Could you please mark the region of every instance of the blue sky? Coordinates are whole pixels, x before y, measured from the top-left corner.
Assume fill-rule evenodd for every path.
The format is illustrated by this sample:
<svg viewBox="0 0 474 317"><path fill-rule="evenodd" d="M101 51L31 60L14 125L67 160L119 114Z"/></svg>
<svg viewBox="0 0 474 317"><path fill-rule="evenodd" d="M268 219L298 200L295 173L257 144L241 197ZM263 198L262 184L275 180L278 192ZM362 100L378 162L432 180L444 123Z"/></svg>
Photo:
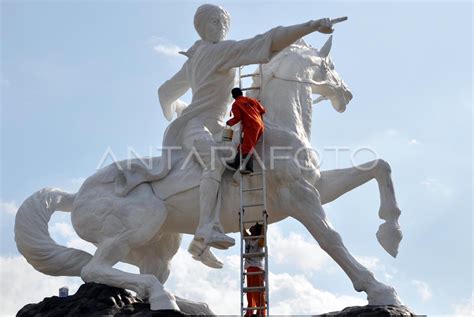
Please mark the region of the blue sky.
<svg viewBox="0 0 474 317"><path fill-rule="evenodd" d="M244 39L279 25L289 25L323 17L349 16L349 21L336 26L331 55L338 71L355 95L344 114L336 113L327 101L316 105L313 114L312 143L323 155L322 169L350 166L350 152L360 146L369 146L391 163L398 201L402 210L401 223L404 236L397 259L390 258L378 244L374 236L380 222L377 216L379 200L376 184L371 182L326 206L327 215L351 252L372 269L380 280L395 286L402 300L418 314L443 315L472 311L472 2L422 2L216 1L230 12L232 21L229 39ZM78 279L48 277L36 272L20 258L13 240L14 215L21 202L39 188L54 186L75 192L87 176L92 175L109 146L118 158L125 158L129 146L142 155L157 155L167 121L163 118L155 90L179 69L185 58L176 54L177 49L188 49L198 37L191 23L195 10L203 1L62 1L1 1L1 244L0 253L1 285L12 285L10 290L2 289L0 298L16 299L3 308L2 314L13 314L25 304L53 294L63 283L75 288L81 283ZM347 277L320 249L303 227L295 221L289 220L271 226L270 263L273 313L322 313L354 304L364 304L365 295L354 292ZM227 263L223 271L211 271L192 261L185 251L187 238L173 263L175 269L166 285L178 295L208 302L219 313L238 313L238 247L218 254ZM94 250L72 233L68 214L58 213L50 223L51 233L62 244ZM314 34L304 38L317 48L328 38L323 34ZM348 147L337 162L331 147ZM188 276L202 276L191 286ZM225 301L215 299L223 292L228 295ZM205 294L200 291L204 286L211 290ZM372 157L360 156L360 162Z"/></svg>

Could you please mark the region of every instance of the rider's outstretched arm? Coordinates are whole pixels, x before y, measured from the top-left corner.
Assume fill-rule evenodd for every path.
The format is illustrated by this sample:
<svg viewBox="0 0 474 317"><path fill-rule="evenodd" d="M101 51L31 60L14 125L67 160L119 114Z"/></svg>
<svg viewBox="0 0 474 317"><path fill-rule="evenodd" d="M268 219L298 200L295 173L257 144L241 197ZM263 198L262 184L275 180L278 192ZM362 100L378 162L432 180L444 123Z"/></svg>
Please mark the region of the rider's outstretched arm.
<svg viewBox="0 0 474 317"><path fill-rule="evenodd" d="M272 52L278 52L282 50L296 41L300 38L306 35L316 31L327 34L333 32L332 25L332 21L328 18L318 20L314 20L301 24L285 27L280 27L276 29L272 39L272 44L271 48Z"/></svg>

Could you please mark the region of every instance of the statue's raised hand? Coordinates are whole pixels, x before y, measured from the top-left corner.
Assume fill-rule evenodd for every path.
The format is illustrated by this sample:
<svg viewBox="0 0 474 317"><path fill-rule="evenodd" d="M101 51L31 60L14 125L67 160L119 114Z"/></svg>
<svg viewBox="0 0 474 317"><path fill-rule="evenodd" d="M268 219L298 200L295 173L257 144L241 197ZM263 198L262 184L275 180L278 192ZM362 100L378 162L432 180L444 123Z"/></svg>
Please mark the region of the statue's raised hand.
<svg viewBox="0 0 474 317"><path fill-rule="evenodd" d="M330 34L334 31L332 27L333 25L332 20L328 18L324 18L322 19L321 19L314 21L311 22L312 25L318 32L326 34Z"/></svg>

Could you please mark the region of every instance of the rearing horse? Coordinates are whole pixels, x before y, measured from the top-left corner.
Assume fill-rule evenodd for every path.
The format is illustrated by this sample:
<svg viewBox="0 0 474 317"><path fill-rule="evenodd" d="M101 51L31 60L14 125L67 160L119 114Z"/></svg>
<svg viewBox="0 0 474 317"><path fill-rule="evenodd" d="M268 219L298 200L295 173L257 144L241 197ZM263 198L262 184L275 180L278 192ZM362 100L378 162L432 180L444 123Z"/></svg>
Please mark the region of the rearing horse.
<svg viewBox="0 0 474 317"><path fill-rule="evenodd" d="M120 174L117 164L111 164L87 178L77 194L66 193L58 189L45 188L35 193L23 202L16 216L15 239L19 250L38 271L51 275L81 276L84 281L101 283L133 290L140 296L149 299L152 310L171 309L179 310L174 296L165 290L163 285L170 274L170 261L179 248L182 233L193 234L199 220L199 189L196 185L162 198L168 185L184 181L199 184L200 166L192 163L188 169L198 171L191 178L184 180L172 174L157 182L140 184L124 197L116 196L114 183ZM261 99L267 110L265 118L265 159L269 224L291 216L301 222L321 246L347 274L356 291L365 291L370 305L401 305L395 289L376 280L373 274L353 257L345 247L340 235L331 227L322 206L373 178L378 182L381 200L379 217L385 221L379 228L377 238L386 251L395 257L402 237L398 222L400 211L396 202L389 165L381 159L352 168L320 172L317 160L310 148L312 94L318 94L330 100L336 111L343 112L352 95L336 72L329 56L332 37L319 51L300 41L285 49L263 68L264 90ZM98 247L93 256L83 251L57 245L48 234L48 221L55 210L70 211L73 227L79 236ZM232 181L232 173L225 172L220 190L222 201L221 222L226 232L238 232L239 187ZM140 274L133 274L113 268L117 261L139 266ZM249 209L245 212L250 218L261 210ZM273 149L279 149L278 158L285 156L292 159L275 159ZM245 177L251 187L257 180L251 177ZM249 193L249 204L255 198Z"/></svg>

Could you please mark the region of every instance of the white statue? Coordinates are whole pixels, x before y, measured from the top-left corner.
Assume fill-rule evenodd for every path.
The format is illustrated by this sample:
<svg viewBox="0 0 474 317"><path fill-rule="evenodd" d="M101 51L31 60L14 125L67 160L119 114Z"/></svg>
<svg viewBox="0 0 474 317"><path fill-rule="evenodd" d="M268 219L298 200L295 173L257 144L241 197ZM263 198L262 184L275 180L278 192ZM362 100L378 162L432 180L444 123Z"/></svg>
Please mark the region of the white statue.
<svg viewBox="0 0 474 317"><path fill-rule="evenodd" d="M124 172L127 182L120 193L125 194L138 183L131 174L146 175L147 180L152 181L163 179L181 159L193 151L197 152L204 168L200 182L200 221L195 233L195 243L201 243L221 249L225 249L235 244L234 239L226 235L220 223L220 206L218 195L222 174L225 168L223 164L211 167L212 155L211 147L217 145L215 135L222 130L230 98L229 91L235 86L235 68L243 65L265 63L269 61L270 57L303 36L314 31L332 32L330 19L324 19L290 27L279 27L250 39L239 41L224 40L230 25L230 16L222 7L206 4L198 8L194 17L194 25L201 38L186 52L180 52L189 58L177 73L157 90L165 118L172 120L174 113L178 113L179 117L172 122L165 133L163 147L178 146L183 147L183 151L174 151L162 156L159 166L152 170L145 168L140 164ZM189 106L177 98L192 88L192 100ZM193 245L188 249L193 252Z"/></svg>
<svg viewBox="0 0 474 317"><path fill-rule="evenodd" d="M376 280L373 274L348 253L339 235L331 226L321 206L374 178L378 182L381 200L379 217L385 221L377 233L378 240L389 254L396 256L402 236L398 223L400 212L396 202L389 166L384 160L378 160L357 167L320 172L317 160L311 151L300 151L310 146L312 94L318 94L329 100L337 111L342 112L353 96L335 71L328 54L331 46L331 37L319 51L306 45L302 40L285 49L292 42L292 36L301 36L315 30L326 22L317 21L288 28L277 28L247 41L221 43L230 49L243 43L256 43L254 55L248 58L243 57L252 47L244 46L242 55L231 53L236 59L220 60L220 52L213 52L213 45L217 45L224 35L224 24L221 24L227 15L221 8L211 7L209 22L199 22L197 13L197 31L216 35L210 39L218 43L212 44L209 41L197 42L187 53L190 58L180 72L162 87L172 86L176 89L164 89L175 93L167 96L159 94L164 111L170 119L174 111L183 111L166 132L165 145L176 145L170 138L184 142L192 141L198 147L207 142L200 143L196 135L205 137L211 142L213 134L222 130L219 122L226 109L218 102L208 111L206 106L195 111L192 106L194 102L205 103L206 96L196 95L194 90L193 103L187 108L181 109L181 103L176 99L190 87L184 85L189 79L183 72L187 72L199 88L200 80L208 80L222 90L213 91L208 97L225 102L233 82L233 67L248 63L266 62L274 52L284 50L263 67L264 90L260 97L267 110L265 118L265 164L269 168L266 174L269 223L280 221L290 216L303 223L320 245L339 265L346 273L357 291L366 291L369 305L401 305L395 289ZM195 159L187 162L186 169L176 168L186 158L171 155L153 159L152 164L160 168L145 172L143 163L138 160L109 165L87 178L77 194L66 193L58 189L45 188L30 196L21 206L16 216L15 237L19 250L34 268L49 275L81 276L84 281L102 283L135 291L141 297L148 298L152 309L179 309L174 296L163 288L170 272L169 262L178 250L181 241L181 233L193 234L200 225L206 225L203 216L218 226L217 231L238 232L239 187L234 184L231 172L222 173L221 163L217 163L217 173L203 177L203 168ZM85 252L57 245L48 234L48 221L55 210L70 211L74 228L80 237L98 246L93 256ZM208 236L190 247L198 249L194 257L213 267L222 266L202 241L210 242ZM214 54L219 67L210 64L206 58L210 79L199 73L205 69L199 69L202 46L206 54ZM140 267L140 274L127 273L113 267L117 262L125 262ZM292 159L270 162L272 147L291 147L277 153ZM208 191L218 198L208 202L202 197L203 180ZM262 211L256 209L247 210L250 218ZM196 201L209 207L205 213L201 207L198 210ZM262 42L266 45L266 52L259 54ZM220 206L220 219L214 219L218 214L214 207ZM222 31L213 34L214 24ZM151 174L153 177L160 176L158 180L148 181ZM278 45L274 40L280 36L283 39ZM218 76L219 83L213 83L213 76ZM193 71L197 69L200 76L194 77ZM206 155L206 151L200 151L199 154ZM173 128L180 122L179 128Z"/></svg>

